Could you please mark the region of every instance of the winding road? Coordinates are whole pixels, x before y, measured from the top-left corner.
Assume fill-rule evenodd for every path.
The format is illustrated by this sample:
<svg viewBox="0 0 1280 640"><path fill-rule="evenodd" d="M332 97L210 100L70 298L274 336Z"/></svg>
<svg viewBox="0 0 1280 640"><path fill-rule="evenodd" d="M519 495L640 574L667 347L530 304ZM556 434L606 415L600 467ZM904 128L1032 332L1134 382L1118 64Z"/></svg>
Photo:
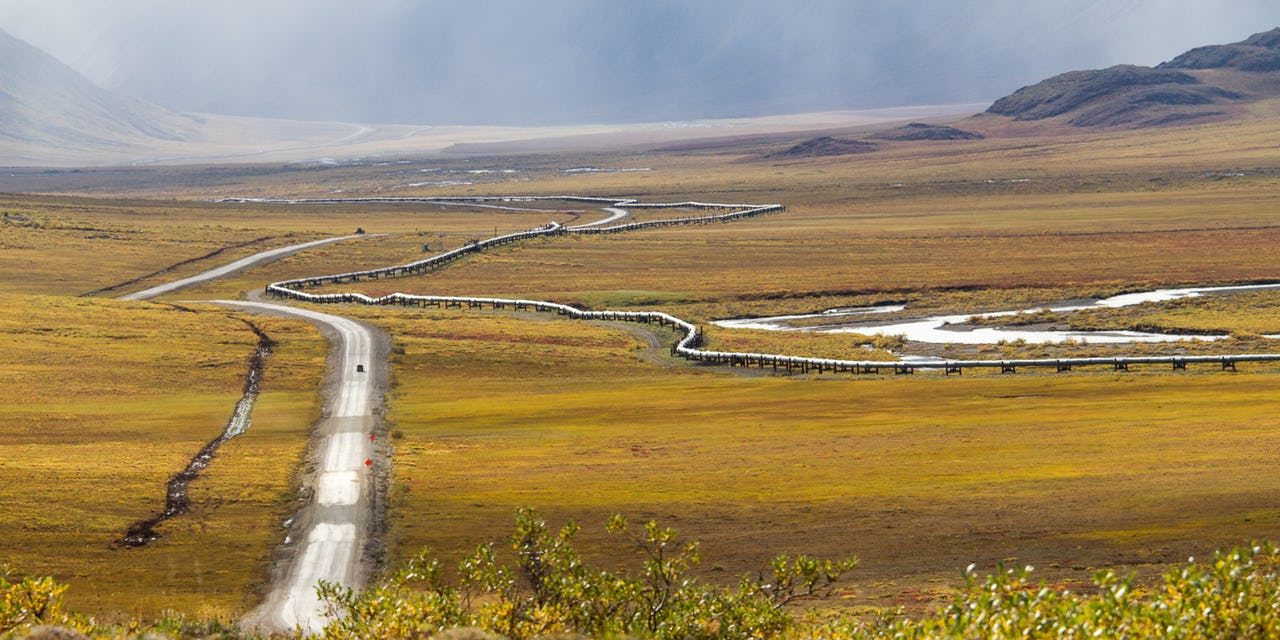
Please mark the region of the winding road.
<svg viewBox="0 0 1280 640"><path fill-rule="evenodd" d="M304 243L282 247L258 253L183 279L159 285L119 297L119 299L134 301L148 300L197 284L227 276L238 271L279 259L303 250L349 239L364 237L360 234L322 239Z"/></svg>
<svg viewBox="0 0 1280 640"><path fill-rule="evenodd" d="M373 467L375 436L381 429L381 399L386 373L385 343L372 328L348 318L263 302L217 300L211 302L244 311L302 318L318 327L331 338L331 351L325 379L325 409L312 434L311 472L304 481L304 503L293 518L285 543L285 559L275 567L266 600L247 620L249 626L268 632L291 631L297 627L308 633L319 633L327 621L315 589L321 580L352 588L363 585L368 575L368 564L361 561L370 555L370 531L375 523L375 472L383 466Z"/></svg>
<svg viewBox="0 0 1280 640"><path fill-rule="evenodd" d="M325 621L315 587L322 580L353 588L363 585L369 570L365 558L375 514L373 474L374 442L369 436L380 430L381 391L386 385L386 354L379 348L381 332L344 317L262 302L219 300L211 302L244 311L300 318L317 325L332 341L325 386L326 408L311 434L314 470L304 482L304 494L310 498L292 518L285 544L284 560L274 567L270 589L263 604L250 616L249 625L267 632L285 632L300 628L309 633L322 631ZM321 239L264 251L197 274L120 297L124 300L147 300L291 255L300 251L367 235L351 235Z"/></svg>
<svg viewBox="0 0 1280 640"><path fill-rule="evenodd" d="M630 211L615 207L607 207L602 210L609 212L611 216L599 220L579 225L568 227L571 229L578 229L594 227L605 225L615 222L620 221L630 215Z"/></svg>

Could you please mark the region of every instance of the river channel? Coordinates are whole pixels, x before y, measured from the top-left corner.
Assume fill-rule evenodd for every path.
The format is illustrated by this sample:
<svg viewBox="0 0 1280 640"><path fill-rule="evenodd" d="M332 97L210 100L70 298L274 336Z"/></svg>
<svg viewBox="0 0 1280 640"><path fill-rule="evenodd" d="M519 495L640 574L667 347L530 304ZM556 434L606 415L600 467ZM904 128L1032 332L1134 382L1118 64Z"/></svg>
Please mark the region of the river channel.
<svg viewBox="0 0 1280 640"><path fill-rule="evenodd" d="M957 314L902 318L881 322L876 320L876 316L901 313L907 309L901 305L832 309L820 313L720 320L711 323L718 327L789 331L801 331L893 336L900 335L911 341L936 344L984 345L1019 340L1032 344L1046 344L1070 341L1083 341L1094 344L1175 342L1188 340L1211 341L1227 337L1223 335L1187 335L1123 331L1049 330L994 326L976 326L970 322L975 318L993 318L1040 311L1067 312L1104 308L1119 308L1184 298L1268 290L1280 288L1280 284L1199 287L1168 289L1123 294L1107 298L1016 310L969 314ZM833 319L831 324L814 323L814 319Z"/></svg>

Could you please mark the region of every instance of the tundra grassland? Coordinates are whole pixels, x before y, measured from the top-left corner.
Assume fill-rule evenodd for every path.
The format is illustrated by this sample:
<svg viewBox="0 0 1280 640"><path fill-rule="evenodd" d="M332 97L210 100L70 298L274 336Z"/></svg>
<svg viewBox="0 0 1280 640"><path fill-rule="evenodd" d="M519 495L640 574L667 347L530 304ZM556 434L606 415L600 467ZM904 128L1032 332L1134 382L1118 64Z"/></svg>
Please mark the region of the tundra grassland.
<svg viewBox="0 0 1280 640"><path fill-rule="evenodd" d="M1166 286L1273 282L1280 278L1280 222L1274 213L1280 188L1280 168L1264 150L1280 139L1280 127L1263 118L1155 131L993 138L979 141L891 145L874 155L764 160L768 146L713 146L645 156L653 171L602 173L440 189L454 195L482 193L621 193L651 201L685 199L786 203L788 212L724 225L656 229L623 235L545 239L492 251L429 277L378 281L342 287L375 295L394 292L539 298L594 308L661 309L700 323L726 317L815 312L830 308L892 302L909 304L909 313L1000 311ZM1110 354L1117 349L1067 345L1057 355ZM1045 349L1019 350L1015 344L998 355L1045 355ZM1187 345L1188 353L1234 348L1222 345ZM756 342L763 344L814 339L794 335ZM608 157L569 161L578 164L610 165Z"/></svg>
<svg viewBox="0 0 1280 640"><path fill-rule="evenodd" d="M0 275L0 292L54 295L80 295L96 292L99 296L112 297L179 279L264 250L327 237L350 235L362 227L371 233L403 234L408 239L390 255L379 255L376 250L364 249L366 263L379 266L399 258L410 244L421 252L423 245L452 248L472 238L525 229L572 216L541 213L487 211L481 215L464 209L425 205L325 206L124 199L95 199L37 195L0 194ZM348 270L362 260L332 246L324 249L342 260L323 264L320 269Z"/></svg>
<svg viewBox="0 0 1280 640"><path fill-rule="evenodd" d="M1257 215L1246 203L1257 199L1265 210L1271 186L1251 183L1209 200L1196 191L1163 194L1168 211L1203 212L1202 223L1220 228L1020 234L883 234L852 220L797 211L731 224L671 228L614 236L540 239L469 258L459 265L428 276L345 285L341 288L379 295L397 291L421 294L490 296L544 299L598 309L657 309L703 324L717 318L818 312L830 308L904 302L909 310L896 315L1003 311L1169 286L1273 282L1280 277L1280 227L1243 228L1239 218ZM1157 319L1126 321L1114 314L1110 323L1094 322L1092 328L1207 331L1193 323ZM1053 201L1077 206L1102 224L1129 211L1121 205L1100 206L1096 193L1079 197L1067 193ZM797 343L815 341L812 336L793 333L772 337L752 349L739 337L732 343L751 351L814 353ZM1240 309L1244 325L1220 324L1216 329L1255 341L1265 316ZM1178 345L1186 353L1274 350L1276 345L1223 343ZM1117 353L1117 348L1066 344L1055 355L1097 355ZM1052 227L1056 210L1043 200L1039 209L1018 213ZM998 357L1051 355L1044 350L1019 350L1016 344ZM849 358L847 350L819 354ZM726 339L724 330L712 330L717 339Z"/></svg>
<svg viewBox="0 0 1280 640"><path fill-rule="evenodd" d="M704 543L701 576L727 581L762 569L779 552L862 559L834 606L922 607L953 591L964 566L1024 561L1045 570L1036 573L1060 585L1085 582L1100 566L1151 576L1172 564L1229 543L1277 536L1280 514L1274 500L1277 418L1268 399L1280 389L1280 376L1262 368L1243 375L1215 372L1046 374L884 377L728 375L723 368L656 365L648 342L618 328L534 314L344 307L343 312L374 322L395 336L389 422L395 448L390 513L390 559L394 565L428 546L448 564L508 530L514 507L529 504L556 522L573 519L583 525L581 541L599 563L621 563L604 530L610 515L620 513L638 521L657 519Z"/></svg>
<svg viewBox="0 0 1280 640"><path fill-rule="evenodd" d="M607 306L662 308L700 320L726 316L802 312L888 299L972 311L1177 284L1251 282L1276 278L1280 170L1272 151L1280 142L1280 126L1269 118L1140 132L1079 133L1044 137L1003 137L964 142L898 143L870 155L766 160L763 156L787 143L711 146L645 155L652 171L580 174L546 173L546 177L395 192L399 195L559 194L572 193L634 197L649 201L694 199L725 202L784 203L788 212L726 225L658 229L618 236L564 238L500 249L428 278L367 283L363 291L538 297L599 308ZM540 159L544 165L622 165L636 160L623 155ZM379 194L379 176L354 168L342 168L362 193ZM975 296L935 303L930 298L958 291Z"/></svg>
<svg viewBox="0 0 1280 640"><path fill-rule="evenodd" d="M164 511L166 484L209 441L220 435L241 392L258 336L226 310L211 307L195 312L158 304L0 294L0 341L6 355L0 374L0 494L0 561L16 570L53 576L72 585L66 596L71 607L108 619L151 618L171 609L229 621L255 604L296 492L295 472L301 462L308 425L318 416L317 372L323 368L325 343L306 323L254 317L253 322L280 343L265 363L264 378L250 431L225 443L204 473L189 486L190 512L158 525L159 539L141 548L125 548L116 543L132 524Z"/></svg>
<svg viewBox="0 0 1280 640"><path fill-rule="evenodd" d="M349 308L399 336L390 419L398 433L392 515L393 557L429 546L455 558L503 529L515 504L531 504L558 518L575 518L597 533L613 511L673 523L707 544L704 571L730 579L782 551L861 556L848 602L890 607L929 599L957 584L960 567L1019 559L1046 569L1051 580L1074 585L1103 565L1150 575L1174 562L1249 538L1275 538L1280 523L1264 477L1277 452L1267 442L1276 426L1267 398L1278 381L1271 365L1248 366L1248 374L1086 371L1070 374L830 378L734 376L703 367L652 368L642 340L627 348L605 333L589 344L558 336L557 321L531 323L511 317ZM496 250L431 276L345 286L344 290L542 298L600 308L657 308L700 321L734 315L804 312L892 301L960 311L994 310L1164 286L1271 281L1277 279L1276 165L1253 135L1275 142L1276 127L1255 122L1154 132L1078 136L1051 143L1024 139L1025 153L1013 154L1009 140L902 150L887 158L830 158L769 162L717 150L653 160L653 173L592 175L597 193L644 193L650 198L787 203L788 213L726 225L663 229L620 236L548 239ZM1261 305L1247 297L1221 296L1214 307L1171 318L1158 304L1095 320L1096 326L1152 322L1171 329L1222 328L1261 350L1275 350L1271 341L1251 342L1249 334L1269 326L1273 308L1233 323ZM745 334L723 338L720 344L820 351L814 336ZM863 345L829 338L828 348L847 352ZM565 179L543 189L566 192Z"/></svg>
<svg viewBox="0 0 1280 640"><path fill-rule="evenodd" d="M669 332L569 321L546 315L340 306L323 309L371 320L392 334L390 567L427 546L452 559L508 531L513 507L527 503L554 520L577 519L587 548L604 549L604 524L613 513L660 520L705 543L702 573L729 581L783 551L863 559L841 603L885 608L928 601L958 585L960 568L1019 558L1060 584L1082 584L1101 566L1154 575L1172 563L1253 538L1280 539L1280 507L1275 506L1277 368L1245 364L1239 373L1081 370L1069 375L772 376L770 372L689 365L668 356ZM785 204L788 212L731 224L669 228L605 237L544 238L475 256L434 274L318 290L530 297L600 308L663 309L695 321L893 302L921 310L973 313L1166 286L1279 280L1280 118L1251 120L1145 131L999 136L964 142L887 144L874 154L820 158L763 158L798 141L697 146L657 151L501 158L432 158L401 167L257 168L240 182L219 175L174 186L155 168L140 183L92 172L62 176L92 192L135 200L4 195L2 210L18 213L26 254L0 252L4 291L79 294L146 274L228 245L270 236L273 246L356 230L395 234L330 245L173 295L172 299L242 296L273 280L397 264L486 235L571 220L572 214L445 209L414 205L280 205L148 200L144 197L295 196L554 194ZM1259 349L1275 349L1256 335L1271 331L1274 300L1226 295L1205 307L1151 306L1073 320L1106 329L1143 323L1169 328L1226 330ZM843 357L898 345L853 337L713 330L713 346ZM37 563L42 531L17 540L13 563L26 571L53 571L96 586L100 611L125 550L101 549L110 561L67 555L65 570ZM313 332L296 329L306 361L287 368L294 382L277 428L306 430L313 413L322 350ZM95 411L133 411L133 420L172 421L170 399L201 388L188 383L173 394L131 391L95 398ZM466 185L406 186L443 167L520 167L521 178L487 177ZM239 507L277 524L289 491L283 484L215 494L243 496ZM242 591L223 600L233 610L265 569L248 561L227 571ZM192 362L155 351L138 351L139 360L185 371ZM99 417L68 412L67 429L96 434ZM566 174L562 167L643 166L650 171ZM51 490L41 480L14 472L14 492ZM169 280L225 261L199 260L147 283ZM273 452L284 483L300 453ZM208 409L211 428L220 427L231 401ZM87 373L100 383L120 379L105 365ZM148 483L158 487L174 466L157 464ZM71 359L75 345L47 344L40 348ZM86 270L87 256L123 256ZM172 524L204 534L195 517ZM228 258L260 250L245 245L220 255ZM245 457L267 451L235 440ZM230 368L222 395L238 395ZM57 235L75 240L65 251L49 240ZM53 379L27 383L61 393ZM111 362L91 349L82 361ZM157 314L162 305L123 306ZM22 226L44 215L45 229Z"/></svg>

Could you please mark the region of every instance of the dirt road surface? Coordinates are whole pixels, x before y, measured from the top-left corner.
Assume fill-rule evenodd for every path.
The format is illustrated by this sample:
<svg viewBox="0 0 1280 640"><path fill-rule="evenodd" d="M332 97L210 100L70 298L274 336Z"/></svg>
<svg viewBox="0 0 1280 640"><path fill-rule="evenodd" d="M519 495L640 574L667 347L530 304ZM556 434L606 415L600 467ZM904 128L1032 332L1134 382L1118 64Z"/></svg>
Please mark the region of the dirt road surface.
<svg viewBox="0 0 1280 640"><path fill-rule="evenodd" d="M367 581L377 548L378 508L377 475L387 473L386 453L371 436L381 433L382 396L386 387L387 338L381 332L348 318L263 302L220 300L214 303L246 311L303 318L319 327L331 340L329 364L324 380L324 411L311 436L310 470L303 479L302 504L291 522L284 544L275 565L264 603L246 621L246 626L266 632L286 632L298 628L315 634L326 624L323 607L316 594L316 586L321 580L357 589Z"/></svg>
<svg viewBox="0 0 1280 640"><path fill-rule="evenodd" d="M610 214L608 217L588 223L567 227L570 229L577 229L586 228L604 225L620 221L629 216L630 212L620 208L608 207L603 209Z"/></svg>
<svg viewBox="0 0 1280 640"><path fill-rule="evenodd" d="M354 235L329 238L288 246L257 253L216 268L181 279L122 296L118 299L135 301L152 299L192 285L222 277L247 268L279 259L305 249L340 241L365 236Z"/></svg>

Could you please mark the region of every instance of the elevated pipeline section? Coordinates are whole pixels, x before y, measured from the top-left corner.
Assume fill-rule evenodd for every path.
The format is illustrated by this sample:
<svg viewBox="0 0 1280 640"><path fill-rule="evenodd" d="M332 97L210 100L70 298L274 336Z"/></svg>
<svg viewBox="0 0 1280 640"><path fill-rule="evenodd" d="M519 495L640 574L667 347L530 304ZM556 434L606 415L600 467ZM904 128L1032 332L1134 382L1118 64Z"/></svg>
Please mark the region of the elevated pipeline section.
<svg viewBox="0 0 1280 640"><path fill-rule="evenodd" d="M487 238L419 261L377 269L295 279L271 283L265 292L274 297L321 304L394 305L416 307L528 310L554 313L577 319L659 324L685 333L671 348L671 353L692 361L720 365L754 367L800 373L911 374L918 370L940 370L948 374L960 374L967 369L998 369L1003 373L1015 373L1020 368L1052 368L1061 373L1077 367L1103 366L1124 372L1134 365L1166 365L1177 371L1186 370L1188 364L1213 364L1224 370L1234 370L1239 362L1280 362L1280 354L1184 355L1156 356L1056 358L1050 359L885 361L819 358L774 354L703 350L703 331L693 323L662 312L592 311L547 301L477 297L441 296L394 293L375 298L359 293L314 294L305 290L331 284L345 284L422 274L442 267L473 253L534 238L577 234L594 235L682 225L721 223L784 211L784 205L719 204L688 201L672 203L641 203L631 199L572 196L542 196L520 197L483 196L475 197L374 198L344 198L300 200L226 199L221 201L325 204L382 203L437 203L555 201L585 202L616 208L691 208L705 210L729 210L725 213L664 219L607 226L565 227L555 222L534 229Z"/></svg>

